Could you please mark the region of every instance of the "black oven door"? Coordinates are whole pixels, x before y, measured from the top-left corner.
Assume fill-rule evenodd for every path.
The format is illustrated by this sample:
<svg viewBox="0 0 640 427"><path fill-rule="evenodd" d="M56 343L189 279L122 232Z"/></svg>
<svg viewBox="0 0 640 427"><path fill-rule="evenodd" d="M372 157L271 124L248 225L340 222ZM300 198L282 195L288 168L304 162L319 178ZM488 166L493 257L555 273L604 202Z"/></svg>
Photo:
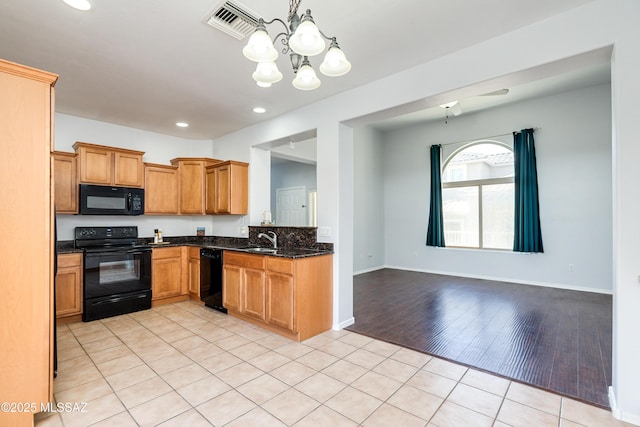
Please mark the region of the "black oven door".
<svg viewBox="0 0 640 427"><path fill-rule="evenodd" d="M129 248L109 248L85 251L84 260L84 301L83 320L88 321L150 308L151 304L151 248Z"/></svg>

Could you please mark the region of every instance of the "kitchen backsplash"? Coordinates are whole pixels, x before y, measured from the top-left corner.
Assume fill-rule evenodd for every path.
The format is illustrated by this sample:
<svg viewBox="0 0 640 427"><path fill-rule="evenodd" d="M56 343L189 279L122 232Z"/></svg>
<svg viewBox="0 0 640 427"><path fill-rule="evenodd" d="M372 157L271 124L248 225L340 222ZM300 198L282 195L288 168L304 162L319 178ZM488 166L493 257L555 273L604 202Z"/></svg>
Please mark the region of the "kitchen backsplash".
<svg viewBox="0 0 640 427"><path fill-rule="evenodd" d="M333 251L333 243L317 243L317 227L298 227L276 226L249 226L249 239L250 245L265 246L270 246L270 242L264 238L258 238L259 233L275 232L277 239L278 247L283 249L304 248L309 248Z"/></svg>

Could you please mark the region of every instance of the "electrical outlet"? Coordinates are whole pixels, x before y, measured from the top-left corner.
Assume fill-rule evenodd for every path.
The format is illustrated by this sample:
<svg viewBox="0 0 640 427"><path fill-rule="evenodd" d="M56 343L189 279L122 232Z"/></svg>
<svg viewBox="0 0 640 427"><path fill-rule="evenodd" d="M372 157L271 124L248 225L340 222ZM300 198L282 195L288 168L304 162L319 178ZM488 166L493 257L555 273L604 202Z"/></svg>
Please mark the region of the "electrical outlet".
<svg viewBox="0 0 640 427"><path fill-rule="evenodd" d="M240 229L240 234L244 235L248 234L248 227L246 226L241 226Z"/></svg>
<svg viewBox="0 0 640 427"><path fill-rule="evenodd" d="M574 264L569 264L569 272L573 272L575 271L574 266Z"/></svg>
<svg viewBox="0 0 640 427"><path fill-rule="evenodd" d="M331 228L326 226L322 227L318 227L318 236L323 237L327 237L331 236Z"/></svg>

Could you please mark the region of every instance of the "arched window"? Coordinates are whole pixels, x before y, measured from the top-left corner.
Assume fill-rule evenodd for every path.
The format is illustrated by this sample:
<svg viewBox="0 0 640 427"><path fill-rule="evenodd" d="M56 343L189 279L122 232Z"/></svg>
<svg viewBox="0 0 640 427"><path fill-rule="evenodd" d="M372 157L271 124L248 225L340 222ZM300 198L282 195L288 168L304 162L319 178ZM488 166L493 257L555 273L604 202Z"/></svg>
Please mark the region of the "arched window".
<svg viewBox="0 0 640 427"><path fill-rule="evenodd" d="M514 165L512 148L495 141L478 141L467 145L453 153L445 162L442 177L443 218L444 222L445 240L447 247L458 247L488 249L513 249L514 203Z"/></svg>

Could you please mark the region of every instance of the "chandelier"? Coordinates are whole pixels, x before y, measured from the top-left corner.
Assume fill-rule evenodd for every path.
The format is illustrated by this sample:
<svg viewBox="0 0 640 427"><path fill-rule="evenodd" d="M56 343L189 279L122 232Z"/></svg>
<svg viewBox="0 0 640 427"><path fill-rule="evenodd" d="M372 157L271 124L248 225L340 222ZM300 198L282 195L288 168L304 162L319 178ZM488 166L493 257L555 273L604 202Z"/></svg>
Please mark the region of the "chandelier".
<svg viewBox="0 0 640 427"><path fill-rule="evenodd" d="M289 0L290 8L287 20L289 25L280 19L275 18L267 22L260 18L255 31L249 39L247 44L243 49L243 53L246 58L257 63L256 69L252 76L259 87L268 87L282 79L283 75L278 69L275 61L278 57L278 52L273 44L279 39L283 45L282 54L289 54L293 70L296 75L292 82L293 86L301 90L312 90L318 88L321 83L310 63L309 58L323 52L326 46L325 39L330 41L330 45L319 68L322 74L333 77L344 75L350 71L351 65L340 48L335 37L328 37L317 27L309 10L299 16L297 12L301 0ZM284 26L284 30L271 39L265 27L275 22L279 22Z"/></svg>

